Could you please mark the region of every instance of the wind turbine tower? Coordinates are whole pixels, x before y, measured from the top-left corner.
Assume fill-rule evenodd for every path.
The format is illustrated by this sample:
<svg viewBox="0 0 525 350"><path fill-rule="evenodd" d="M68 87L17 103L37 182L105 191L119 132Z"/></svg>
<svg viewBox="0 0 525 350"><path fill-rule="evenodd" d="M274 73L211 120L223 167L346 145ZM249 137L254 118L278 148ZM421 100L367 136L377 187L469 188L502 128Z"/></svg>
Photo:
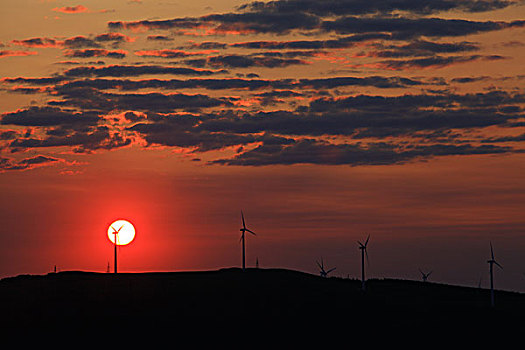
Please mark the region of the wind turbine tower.
<svg viewBox="0 0 525 350"><path fill-rule="evenodd" d="M365 256L366 254L366 259L368 263L367 245L369 241L370 236L369 234L364 244L359 241L358 242L360 251L361 249L362 275L362 291L365 291L366 288L365 283Z"/></svg>
<svg viewBox="0 0 525 350"><path fill-rule="evenodd" d="M255 232L252 231L247 228L246 225L243 213L241 210L241 215L243 227L240 230L242 234L241 235L240 241L242 242L242 268L244 272L246 267L245 264L245 232L248 232L254 235L256 235Z"/></svg>
<svg viewBox="0 0 525 350"><path fill-rule="evenodd" d="M429 273L425 273L420 269L419 268L420 274L421 272L423 282L427 282L428 277L432 274L432 271L428 272Z"/></svg>
<svg viewBox="0 0 525 350"><path fill-rule="evenodd" d="M113 234L115 235L114 244L114 273L117 274L117 252L118 234L120 230L125 226L123 225L117 230L111 226L111 227L113 230Z"/></svg>
<svg viewBox="0 0 525 350"><path fill-rule="evenodd" d="M493 272L493 265L495 264L501 269L503 269L501 265L495 260L492 244L490 242L491 254L491 259L486 262L489 263L490 277L491 298L491 307L495 307L494 295L494 291Z"/></svg>

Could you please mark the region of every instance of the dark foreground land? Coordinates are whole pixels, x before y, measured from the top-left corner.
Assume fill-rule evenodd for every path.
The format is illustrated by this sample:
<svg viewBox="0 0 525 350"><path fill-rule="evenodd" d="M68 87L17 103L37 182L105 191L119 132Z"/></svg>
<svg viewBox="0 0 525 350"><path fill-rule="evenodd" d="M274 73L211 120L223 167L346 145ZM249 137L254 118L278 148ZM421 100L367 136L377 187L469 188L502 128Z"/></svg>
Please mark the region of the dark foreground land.
<svg viewBox="0 0 525 350"><path fill-rule="evenodd" d="M64 272L42 276L24 275L0 280L0 316L4 322L3 330L27 330L57 333L79 334L151 332L166 332L183 335L196 330L203 334L216 331L222 334L258 334L260 341L272 334L293 334L300 331L303 338L309 334L330 337L336 334L345 334L349 337L405 335L416 337L457 334L478 339L487 335L508 332L523 332L525 321L525 294L496 291L496 309L489 308L490 294L488 290L402 280L369 280L366 293L361 293L359 281L335 278L324 278L300 272L281 269L250 269L243 273L240 269L225 269L217 271L168 273L109 274L82 272Z"/></svg>

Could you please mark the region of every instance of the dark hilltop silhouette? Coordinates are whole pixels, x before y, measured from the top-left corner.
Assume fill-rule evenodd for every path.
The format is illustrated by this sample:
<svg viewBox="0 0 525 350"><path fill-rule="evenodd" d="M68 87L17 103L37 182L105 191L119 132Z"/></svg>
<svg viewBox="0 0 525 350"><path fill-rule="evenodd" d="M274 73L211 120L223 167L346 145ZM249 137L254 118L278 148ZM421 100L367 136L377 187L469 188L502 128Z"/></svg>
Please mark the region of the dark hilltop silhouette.
<svg viewBox="0 0 525 350"><path fill-rule="evenodd" d="M395 334L410 332L412 339L422 332L432 332L484 335L483 331L498 332L522 327L513 320L525 314L525 294L496 290L496 308L490 308L490 290L416 281L385 279L372 279L367 281L366 293L362 291L361 281L356 279L325 278L301 272L283 269L247 269L231 268L214 271L159 273L127 273L113 274L72 271L37 275L23 275L2 279L0 283L0 314L6 325L3 329L27 329L70 334L96 334L101 331L113 333L139 331L143 334L163 331L183 333L188 330L198 330L204 334L211 330L229 334L247 330L263 338L279 332L322 336L324 325L331 337L364 334Z"/></svg>

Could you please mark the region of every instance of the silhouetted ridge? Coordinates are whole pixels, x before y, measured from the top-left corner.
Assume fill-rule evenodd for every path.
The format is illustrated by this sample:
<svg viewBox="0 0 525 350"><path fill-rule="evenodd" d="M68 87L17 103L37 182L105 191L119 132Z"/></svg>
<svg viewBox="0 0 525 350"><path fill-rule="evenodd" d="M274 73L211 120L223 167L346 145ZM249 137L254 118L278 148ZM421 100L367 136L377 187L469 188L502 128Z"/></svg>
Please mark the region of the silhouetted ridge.
<svg viewBox="0 0 525 350"><path fill-rule="evenodd" d="M490 310L490 291L481 289L392 279L368 280L366 293L361 290L361 281L353 279L325 278L297 271L282 269L246 269L231 268L214 271L134 273L113 274L75 271L52 273L41 276L22 275L0 280L0 313L12 328L50 329L66 329L77 332L90 332L102 329L138 329L145 331L196 329L226 331L255 328L259 330L300 329L313 331L320 320L332 326L359 331L369 331L372 323L374 331L394 332L408 328L416 330L434 326L444 327L450 331L460 329L478 332L489 327L487 320L492 317L496 328L513 327L512 319L523 314L525 310L525 296L518 293L496 291L497 308Z"/></svg>

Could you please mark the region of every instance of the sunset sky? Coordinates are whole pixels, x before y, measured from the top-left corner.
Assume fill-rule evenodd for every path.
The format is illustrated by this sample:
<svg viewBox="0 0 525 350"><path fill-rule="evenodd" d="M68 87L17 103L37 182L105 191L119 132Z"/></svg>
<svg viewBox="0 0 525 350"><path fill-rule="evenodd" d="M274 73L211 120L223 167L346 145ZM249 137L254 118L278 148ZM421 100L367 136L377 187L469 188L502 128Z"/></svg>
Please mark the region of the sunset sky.
<svg viewBox="0 0 525 350"><path fill-rule="evenodd" d="M241 265L241 209L251 230L258 236L246 236L247 266L289 268L318 274L316 260L323 259L327 268L337 267L333 275L360 278L360 254L357 242L369 236L369 276L420 279L419 269L433 271L431 281L488 287L489 242L493 244L497 260L505 270L495 270L496 288L525 291L525 2L517 0L278 0L274 1L194 0L1 0L0 19L0 277L51 272L55 264L59 270L106 271L107 263L113 264L113 247L107 237L107 226L116 219L130 219L137 231L135 241L119 250L119 272L204 270Z"/></svg>

